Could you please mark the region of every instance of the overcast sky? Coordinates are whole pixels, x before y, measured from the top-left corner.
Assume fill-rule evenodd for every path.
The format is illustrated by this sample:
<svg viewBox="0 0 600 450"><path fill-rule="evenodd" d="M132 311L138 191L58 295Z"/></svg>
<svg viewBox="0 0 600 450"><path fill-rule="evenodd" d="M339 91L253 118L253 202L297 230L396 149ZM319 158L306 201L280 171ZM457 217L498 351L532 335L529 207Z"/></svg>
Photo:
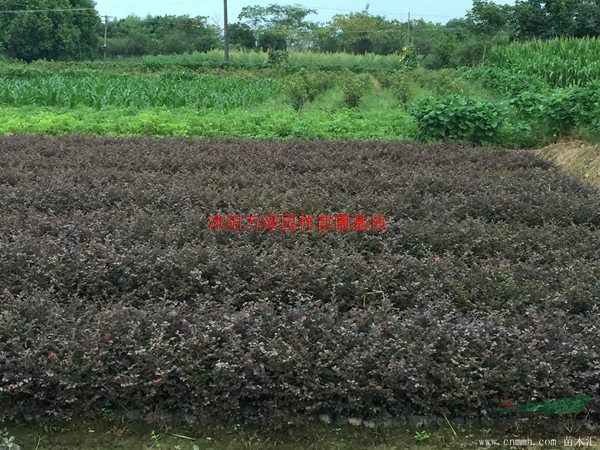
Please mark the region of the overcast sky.
<svg viewBox="0 0 600 450"><path fill-rule="evenodd" d="M176 0L172 1L150 0L96 0L99 14L122 18L130 14L141 16L170 14L174 15L209 16L214 22L221 23L223 16L223 0ZM444 23L453 18L462 18L472 5L472 0L369 0L369 13L376 15L383 15L390 19L406 20L410 11L412 18L422 18L427 21ZM323 22L328 21L333 15L362 11L368 2L364 0L330 0L326 2L314 0L291 1L279 0L228 0L229 16L229 22L235 22L242 8L249 5L288 4L299 4L308 8L317 10L317 14L310 17L312 21ZM497 0L496 3L515 3L511 0Z"/></svg>

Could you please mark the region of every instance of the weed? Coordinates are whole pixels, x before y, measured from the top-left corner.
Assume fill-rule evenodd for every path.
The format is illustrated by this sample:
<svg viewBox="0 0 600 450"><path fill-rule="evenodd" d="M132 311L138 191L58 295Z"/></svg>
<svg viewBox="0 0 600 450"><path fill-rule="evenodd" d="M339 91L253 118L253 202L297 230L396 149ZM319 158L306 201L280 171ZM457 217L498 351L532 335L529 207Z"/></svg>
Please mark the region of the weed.
<svg viewBox="0 0 600 450"><path fill-rule="evenodd" d="M429 439L430 439L431 435L426 431L416 431L414 437L415 440L419 442L425 441Z"/></svg>

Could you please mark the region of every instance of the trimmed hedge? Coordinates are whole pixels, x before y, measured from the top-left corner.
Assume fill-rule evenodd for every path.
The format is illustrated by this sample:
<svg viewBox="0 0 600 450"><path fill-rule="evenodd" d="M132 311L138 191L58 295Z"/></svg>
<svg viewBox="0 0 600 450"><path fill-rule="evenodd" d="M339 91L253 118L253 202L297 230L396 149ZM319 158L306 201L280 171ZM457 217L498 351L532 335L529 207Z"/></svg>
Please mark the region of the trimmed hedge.
<svg viewBox="0 0 600 450"><path fill-rule="evenodd" d="M335 412L363 417L412 413L489 414L508 396L520 403L579 395L591 397L590 410L598 412L600 385L600 280L600 191L583 184L530 153L446 144L330 142L271 142L66 138L0 137L0 399L0 420L26 418L41 419L99 415L103 407L117 410L176 411L206 422L225 420L267 421L274 425L304 413ZM208 216L216 214L383 214L389 223L387 232L239 232L207 230Z"/></svg>

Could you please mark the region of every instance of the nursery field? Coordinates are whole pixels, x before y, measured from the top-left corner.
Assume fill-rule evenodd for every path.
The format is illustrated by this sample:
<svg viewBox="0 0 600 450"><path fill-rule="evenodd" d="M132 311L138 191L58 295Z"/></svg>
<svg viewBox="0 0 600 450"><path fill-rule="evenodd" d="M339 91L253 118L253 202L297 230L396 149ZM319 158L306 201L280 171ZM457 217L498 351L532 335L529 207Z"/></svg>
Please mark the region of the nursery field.
<svg viewBox="0 0 600 450"><path fill-rule="evenodd" d="M583 414L568 416L585 424L600 420L600 196L598 171L600 128L600 44L596 39L553 39L492 48L485 65L433 71L401 56L291 53L276 63L260 52L232 52L230 63L223 63L221 52L129 58L90 62L0 61L0 332L0 423L7 422L22 446L38 448L43 435L51 448L256 448L421 448L478 448L472 432L451 426L480 425L479 436L497 435L514 417L498 409L508 398L523 403L584 396L590 400ZM560 417L536 415L528 425L543 423L561 431ZM195 441L167 430L181 423ZM213 431L229 427L234 433L215 438ZM421 432L422 428L437 429L431 440ZM0 450L8 435L0 426Z"/></svg>
<svg viewBox="0 0 600 450"><path fill-rule="evenodd" d="M575 179L531 152L445 143L326 141L163 140L16 136L0 138L0 296L0 420L92 418L106 413L154 417L165 413L201 424L236 421L273 426L316 413L377 420L409 414L443 414L452 417L490 418L506 397L520 401L589 396L588 413L597 414L600 403L599 330L600 296L600 190Z"/></svg>

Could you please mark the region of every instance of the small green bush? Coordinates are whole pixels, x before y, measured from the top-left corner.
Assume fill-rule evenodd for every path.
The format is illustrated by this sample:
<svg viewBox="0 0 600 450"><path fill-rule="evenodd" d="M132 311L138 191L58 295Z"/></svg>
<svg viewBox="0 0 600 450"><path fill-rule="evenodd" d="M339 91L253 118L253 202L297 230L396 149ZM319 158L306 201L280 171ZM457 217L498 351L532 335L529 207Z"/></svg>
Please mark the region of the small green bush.
<svg viewBox="0 0 600 450"><path fill-rule="evenodd" d="M522 92L509 101L510 105L515 108L516 113L520 118L527 120L547 134L555 137L569 135L579 128L589 129L594 123L600 112L600 96L597 84L584 87L580 86L558 89L544 93L538 93L527 91Z"/></svg>
<svg viewBox="0 0 600 450"><path fill-rule="evenodd" d="M412 97L414 89L414 84L411 77L410 73L406 71L394 71L389 78L388 85L392 92L394 96L402 105L407 106Z"/></svg>
<svg viewBox="0 0 600 450"><path fill-rule="evenodd" d="M328 73L311 71L303 68L296 74L287 78L284 83L284 89L290 99L293 108L297 111L301 109L306 103L314 100L316 96L325 91L332 85L332 78Z"/></svg>
<svg viewBox="0 0 600 450"><path fill-rule="evenodd" d="M419 137L423 140L452 140L463 141L478 144L486 144L498 143L500 130L502 125L502 116L500 107L491 102L456 95L452 95L439 100L429 98L411 106L411 111L417 122L419 129Z"/></svg>
<svg viewBox="0 0 600 450"><path fill-rule="evenodd" d="M582 127L586 128L591 126L594 119L598 117L598 113L600 110L600 100L597 88L583 87L575 87L566 89L558 89L545 97L542 102L539 108L539 118L549 133L553 133L556 135L566 135L570 134L577 128Z"/></svg>
<svg viewBox="0 0 600 450"><path fill-rule="evenodd" d="M347 70L345 70L343 78L343 86L344 102L347 107L352 108L358 107L363 96L368 90L371 85L369 77L364 74L355 74Z"/></svg>
<svg viewBox="0 0 600 450"><path fill-rule="evenodd" d="M457 75L464 81L472 85L475 84L482 88L490 90L504 96L512 97L526 91L537 93L545 92L550 87L540 78L522 73L516 73L510 70L493 67L477 67L475 68L465 68L457 70Z"/></svg>
<svg viewBox="0 0 600 450"><path fill-rule="evenodd" d="M459 77L455 69L428 70L420 68L411 73L418 85L436 95L443 96L454 94L459 94L464 95L469 93L472 89L469 83Z"/></svg>
<svg viewBox="0 0 600 450"><path fill-rule="evenodd" d="M267 53L268 55L268 64L274 65L287 63L289 58L288 52L285 50L281 50L269 49Z"/></svg>

